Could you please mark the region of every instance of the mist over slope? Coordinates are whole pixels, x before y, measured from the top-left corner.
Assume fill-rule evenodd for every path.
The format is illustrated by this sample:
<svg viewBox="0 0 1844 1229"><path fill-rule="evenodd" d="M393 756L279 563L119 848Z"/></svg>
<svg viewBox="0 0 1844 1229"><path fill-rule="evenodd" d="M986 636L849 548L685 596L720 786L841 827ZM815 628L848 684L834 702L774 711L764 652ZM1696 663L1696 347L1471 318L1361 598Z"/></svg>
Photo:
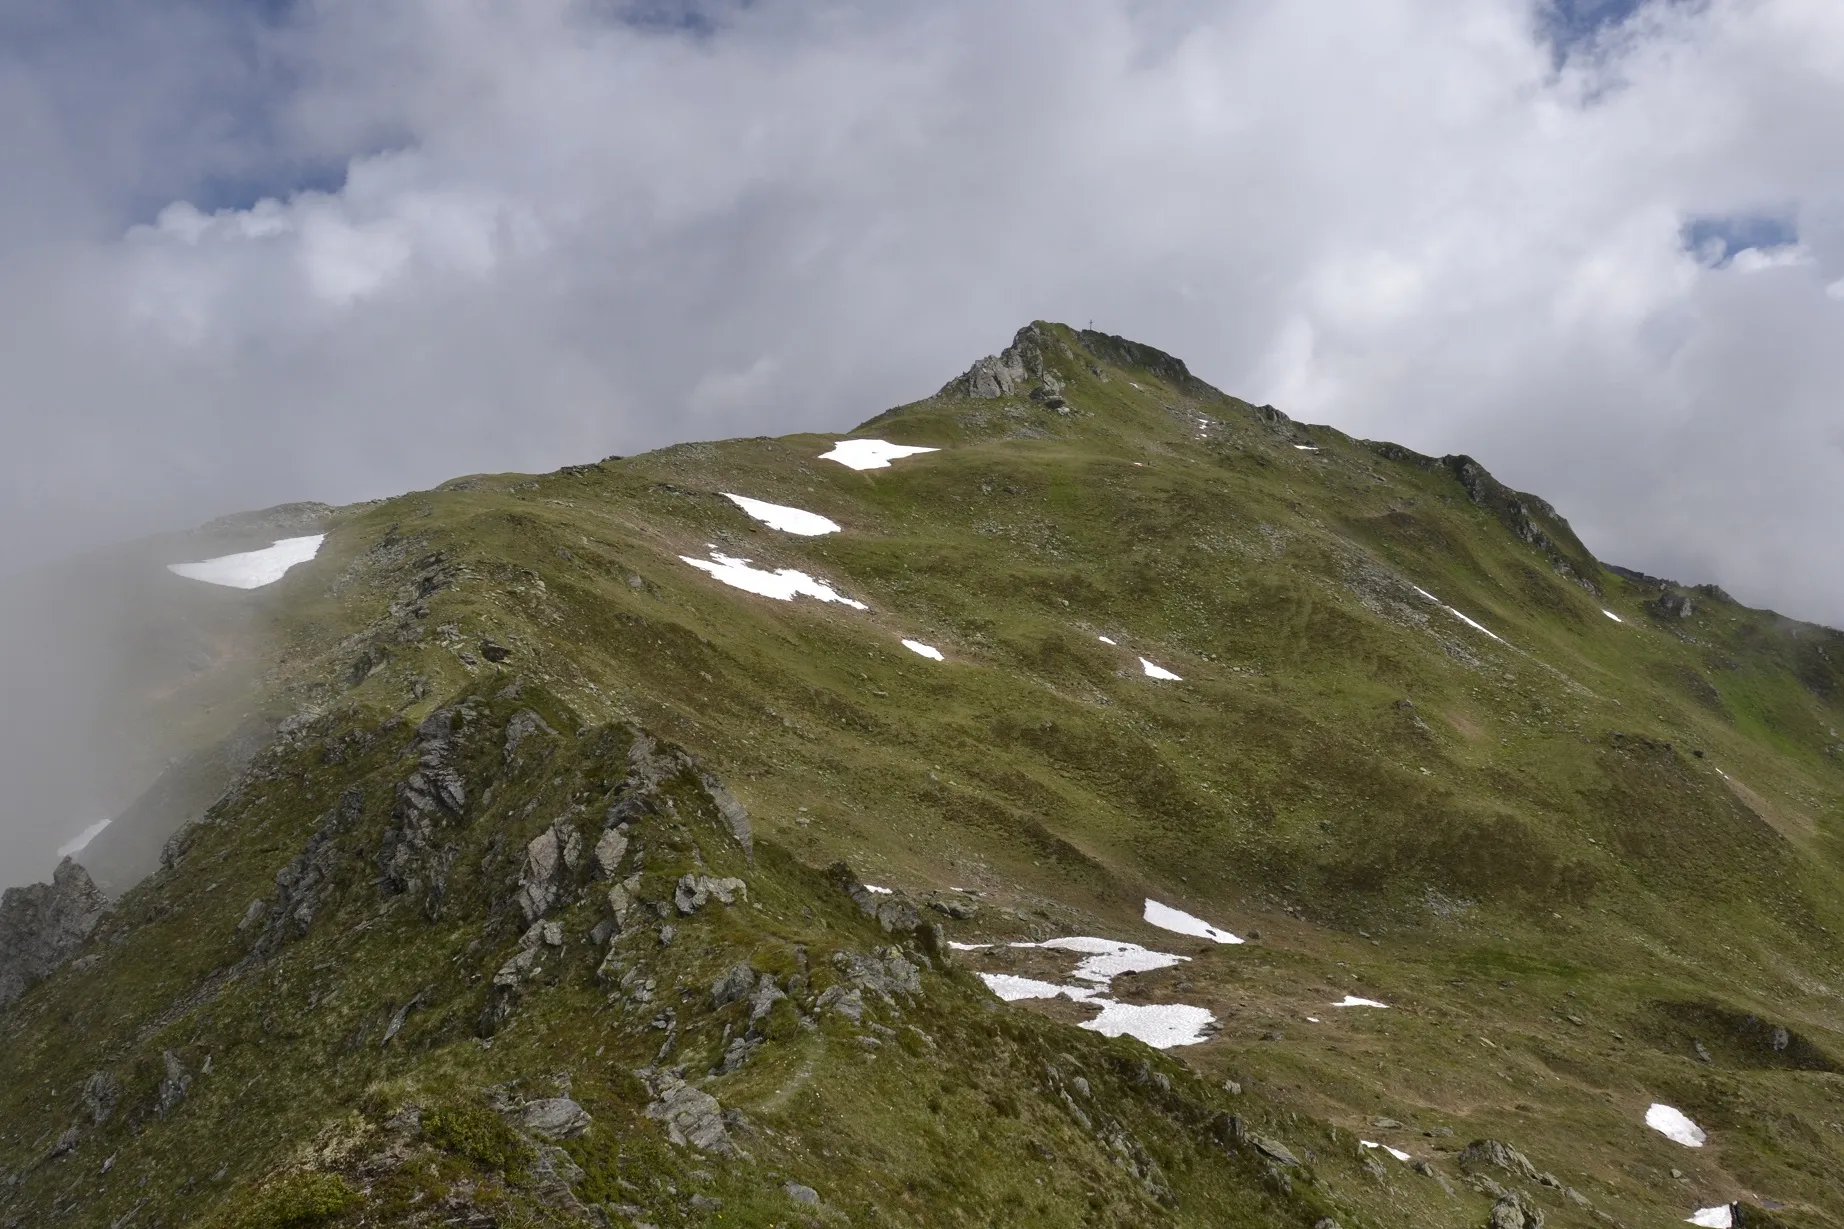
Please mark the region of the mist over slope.
<svg viewBox="0 0 1844 1229"><path fill-rule="evenodd" d="M35 971L0 1015L0 1217L100 1225L893 1223L1561 1226L1664 1223L1735 1203L1740 1223L1828 1225L1844 1217L1840 983L1844 635L1600 563L1547 502L1501 486L1479 462L1352 439L1210 389L1171 356L1123 339L1040 322L925 400L887 412L851 434L691 444L540 475L484 475L326 516L319 554L237 600L252 686L234 707L248 755L200 727L161 795L110 825L112 887L146 878L101 909L68 867L63 896L11 897L0 930L34 940ZM177 695L156 722L203 707Z"/></svg>

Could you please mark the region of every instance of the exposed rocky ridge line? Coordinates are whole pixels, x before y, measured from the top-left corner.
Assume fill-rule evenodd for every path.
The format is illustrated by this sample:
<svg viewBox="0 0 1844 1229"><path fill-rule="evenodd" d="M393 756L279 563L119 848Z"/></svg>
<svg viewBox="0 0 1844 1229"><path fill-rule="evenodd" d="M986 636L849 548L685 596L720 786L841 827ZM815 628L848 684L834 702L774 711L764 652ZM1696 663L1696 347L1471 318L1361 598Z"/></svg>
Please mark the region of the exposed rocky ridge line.
<svg viewBox="0 0 1844 1229"><path fill-rule="evenodd" d="M1391 442L1366 440L1360 442L1380 456L1430 472L1446 471L1463 487L1472 503L1492 513L1516 538L1542 551L1555 570L1596 595L1602 593L1596 575L1602 565L1582 545L1567 522L1554 507L1540 497L1504 486L1473 458L1459 453L1434 458Z"/></svg>
<svg viewBox="0 0 1844 1229"><path fill-rule="evenodd" d="M66 857L57 867L51 882L10 888L0 898L0 1008L15 1002L28 988L60 967L91 933L107 907L107 900L81 865Z"/></svg>

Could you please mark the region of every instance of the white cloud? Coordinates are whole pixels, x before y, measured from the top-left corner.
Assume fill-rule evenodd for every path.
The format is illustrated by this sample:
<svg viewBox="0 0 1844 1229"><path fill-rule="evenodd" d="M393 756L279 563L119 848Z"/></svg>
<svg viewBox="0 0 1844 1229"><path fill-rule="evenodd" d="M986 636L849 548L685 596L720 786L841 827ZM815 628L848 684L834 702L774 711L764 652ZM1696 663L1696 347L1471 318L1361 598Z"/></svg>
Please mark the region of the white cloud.
<svg viewBox="0 0 1844 1229"><path fill-rule="evenodd" d="M1844 621L1844 580L1826 529L1844 515L1844 453L1830 440L1844 231L1844 162L1829 123L1844 100L1844 10L1790 0L1652 6L1557 69L1530 0L1482 0L1459 19L1435 0L1390 0L1324 15L1275 1L1148 7L1122 0L948 0L925 6L761 4L720 8L707 32L631 28L563 0L513 6L326 0L262 35L262 133L220 132L176 63L230 41L178 35L118 90L151 117L133 149L69 152L52 137L86 127L83 94L38 71L0 63L0 88L19 105L7 216L31 217L1 238L0 345L14 446L0 468L0 515L16 524L29 506L77 536L285 498L371 496L473 470L544 466L701 435L840 428L930 390L1034 316L1088 323L1162 346L1229 391L1427 451L1463 451L1559 504L1603 556ZM1744 250L1715 270L1682 248L1685 219L1791 205L1797 243ZM246 163L264 169L266 199L240 209L193 187ZM344 183L291 191L287 169L343 151ZM128 228L96 225L111 208L176 183ZM115 62L99 51L61 61L75 75Z"/></svg>

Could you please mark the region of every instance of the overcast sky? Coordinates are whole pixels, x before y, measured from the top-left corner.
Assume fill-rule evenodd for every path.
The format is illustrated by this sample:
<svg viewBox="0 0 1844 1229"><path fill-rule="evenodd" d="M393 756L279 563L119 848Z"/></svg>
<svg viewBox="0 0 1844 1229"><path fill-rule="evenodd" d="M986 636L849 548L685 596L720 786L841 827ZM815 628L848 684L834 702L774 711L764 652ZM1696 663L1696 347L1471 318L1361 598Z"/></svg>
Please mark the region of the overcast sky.
<svg viewBox="0 0 1844 1229"><path fill-rule="evenodd" d="M290 499L349 502L481 470L536 469L688 439L843 427L929 392L1034 317L1089 324L1167 348L1223 389L1353 433L1476 456L1505 481L1551 498L1601 557L1844 624L1844 417L1838 410L1844 363L1844 5L1835 0L1575 1L1560 8L1530 0L970 0L624 4L608 0L0 0L0 572L58 551Z"/></svg>

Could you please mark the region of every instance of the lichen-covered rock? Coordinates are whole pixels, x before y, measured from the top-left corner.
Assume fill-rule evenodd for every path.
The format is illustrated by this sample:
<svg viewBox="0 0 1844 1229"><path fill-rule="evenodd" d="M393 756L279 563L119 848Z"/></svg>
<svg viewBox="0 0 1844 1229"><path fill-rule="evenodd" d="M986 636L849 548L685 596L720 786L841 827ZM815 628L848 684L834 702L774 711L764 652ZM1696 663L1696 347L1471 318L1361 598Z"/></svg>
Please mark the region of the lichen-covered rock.
<svg viewBox="0 0 1844 1229"><path fill-rule="evenodd" d="M613 879L625 855L629 844L627 836L616 828L610 828L602 834L592 852L591 859L592 873L599 879Z"/></svg>
<svg viewBox="0 0 1844 1229"><path fill-rule="evenodd" d="M896 995L914 996L921 993L920 968L906 958L896 947L886 947L868 956L847 952L835 954L834 963L852 984L865 991L875 993L887 1000L893 1000Z"/></svg>
<svg viewBox="0 0 1844 1229"><path fill-rule="evenodd" d="M700 1151L728 1157L737 1155L738 1151L726 1128L721 1105L716 1098L688 1085L680 1078L669 1073L647 1073L645 1077L655 1099L646 1107L645 1114L663 1125L671 1142L680 1146L690 1146Z"/></svg>
<svg viewBox="0 0 1844 1229"><path fill-rule="evenodd" d="M520 875L517 901L525 922L532 923L540 919L563 899L570 875L581 860L581 835L573 824L560 819L533 838L527 845L526 856Z"/></svg>
<svg viewBox="0 0 1844 1229"><path fill-rule="evenodd" d="M1463 1169L1470 1170L1485 1166L1494 1167L1532 1181L1539 1180L1539 1172L1526 1156L1498 1141L1489 1138L1472 1141L1460 1154L1459 1163Z"/></svg>
<svg viewBox="0 0 1844 1229"><path fill-rule="evenodd" d="M685 874L675 886L674 902L679 914L688 916L696 912L713 899L725 905L731 905L747 898L747 885L741 878L715 878L710 876Z"/></svg>
<svg viewBox="0 0 1844 1229"><path fill-rule="evenodd" d="M523 1106L520 1117L524 1130L548 1140L575 1138L587 1132L592 1124L592 1118L582 1106L567 1096L529 1101Z"/></svg>
<svg viewBox="0 0 1844 1229"><path fill-rule="evenodd" d="M713 1008L721 1008L749 995L755 983L756 977L755 971L747 964L738 964L733 966L713 983L712 992Z"/></svg>

